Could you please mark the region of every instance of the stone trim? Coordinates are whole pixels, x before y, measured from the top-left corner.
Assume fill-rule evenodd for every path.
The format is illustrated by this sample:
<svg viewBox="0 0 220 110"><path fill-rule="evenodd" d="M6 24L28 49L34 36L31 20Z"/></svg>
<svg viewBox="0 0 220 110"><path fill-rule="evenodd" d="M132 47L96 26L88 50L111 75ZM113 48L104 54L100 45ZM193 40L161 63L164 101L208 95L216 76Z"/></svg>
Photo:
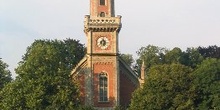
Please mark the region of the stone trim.
<svg viewBox="0 0 220 110"><path fill-rule="evenodd" d="M81 72L79 71L82 71L82 68L86 66L88 57L86 56L84 56L84 57L76 66L71 72L70 76L73 76L74 74L74 77Z"/></svg>
<svg viewBox="0 0 220 110"><path fill-rule="evenodd" d="M91 17L88 15L85 16L84 25L84 31L87 32L91 31L96 32L112 32L116 31L119 32L122 26L121 21L121 16L113 17Z"/></svg>
<svg viewBox="0 0 220 110"><path fill-rule="evenodd" d="M120 57L118 58L120 62L120 63L124 64L123 65L131 74L132 75L136 78L138 79L139 78L137 74L130 68L131 67L127 65L124 60Z"/></svg>

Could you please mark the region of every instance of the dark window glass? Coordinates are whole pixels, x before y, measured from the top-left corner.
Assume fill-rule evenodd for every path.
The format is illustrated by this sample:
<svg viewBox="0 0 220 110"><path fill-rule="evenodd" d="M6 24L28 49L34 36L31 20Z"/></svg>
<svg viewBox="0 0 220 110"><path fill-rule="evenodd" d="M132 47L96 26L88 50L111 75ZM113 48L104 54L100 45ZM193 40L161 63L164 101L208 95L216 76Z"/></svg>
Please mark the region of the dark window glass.
<svg viewBox="0 0 220 110"><path fill-rule="evenodd" d="M100 102L104 102L108 101L108 83L107 74L103 73L102 72L99 76L99 100Z"/></svg>
<svg viewBox="0 0 220 110"><path fill-rule="evenodd" d="M100 5L105 5L105 0L100 0Z"/></svg>

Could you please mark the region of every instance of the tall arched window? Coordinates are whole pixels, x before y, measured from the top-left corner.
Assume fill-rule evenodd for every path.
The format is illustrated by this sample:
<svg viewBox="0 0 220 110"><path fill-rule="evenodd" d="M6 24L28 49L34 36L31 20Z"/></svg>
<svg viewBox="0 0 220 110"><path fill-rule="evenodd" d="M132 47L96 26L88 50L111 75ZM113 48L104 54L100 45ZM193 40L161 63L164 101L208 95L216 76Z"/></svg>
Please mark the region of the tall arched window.
<svg viewBox="0 0 220 110"><path fill-rule="evenodd" d="M100 102L104 102L108 101L108 81L107 74L102 72L102 73L99 74L99 100Z"/></svg>
<svg viewBox="0 0 220 110"><path fill-rule="evenodd" d="M100 17L105 17L105 13L103 12L101 12L100 15Z"/></svg>
<svg viewBox="0 0 220 110"><path fill-rule="evenodd" d="M105 5L105 0L100 0L100 5Z"/></svg>

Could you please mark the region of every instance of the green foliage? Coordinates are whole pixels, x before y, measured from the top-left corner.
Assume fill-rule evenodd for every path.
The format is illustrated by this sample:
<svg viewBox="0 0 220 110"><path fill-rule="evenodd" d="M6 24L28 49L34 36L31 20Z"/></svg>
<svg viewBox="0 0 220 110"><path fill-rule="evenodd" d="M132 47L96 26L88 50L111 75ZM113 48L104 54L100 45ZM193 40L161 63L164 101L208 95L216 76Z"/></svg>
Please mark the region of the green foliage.
<svg viewBox="0 0 220 110"><path fill-rule="evenodd" d="M201 64L201 63L204 59L204 57L199 53L198 48L187 48L187 50L186 51L182 53L181 58L182 56L180 63L184 65L189 66L193 68L197 67L197 65Z"/></svg>
<svg viewBox="0 0 220 110"><path fill-rule="evenodd" d="M0 59L0 90L8 83L12 80L10 72L7 68L8 68L8 65L1 60L1 57Z"/></svg>
<svg viewBox="0 0 220 110"><path fill-rule="evenodd" d="M194 73L195 79L194 81L194 85L196 89L197 96L195 102L196 106L200 109L220 109L220 60L211 58L203 61L202 64L198 67Z"/></svg>
<svg viewBox="0 0 220 110"><path fill-rule="evenodd" d="M197 48L187 48L187 50L186 51L182 51L180 48L176 47L171 50L169 50L165 48L149 45L146 47L142 47L137 53L139 57L139 59L137 59L137 64L135 69L138 70L138 74L140 71L140 69L143 59L145 63L145 67L147 68L147 72L151 67L152 66L162 64L166 64L179 63L186 66L190 66L190 67L194 68L202 62L204 58L203 57L199 52Z"/></svg>
<svg viewBox="0 0 220 110"><path fill-rule="evenodd" d="M220 109L220 59L212 59L214 58L218 58L219 47L215 46L210 46L207 48L187 48L186 52L178 48L175 48L171 50L167 50L160 54L160 51L152 51L149 48L144 51L140 51L139 55L141 55L138 60L142 60L143 58L149 57L148 60L144 60L148 65L146 65L147 69L147 74L144 86L138 89L134 92L130 109L150 109L148 110L155 109L199 109L203 110L214 109ZM151 63L149 67L149 62L156 58L158 60L153 60L154 63ZM151 55L152 59L150 59L149 55ZM153 46L154 50L156 46Z"/></svg>
<svg viewBox="0 0 220 110"><path fill-rule="evenodd" d="M163 58L164 54L166 51L166 49L164 48L159 47L151 45L146 46L148 47L143 47L137 51L138 56L140 56L140 60L145 60L146 62L146 67L148 67L158 64L162 64L163 60L160 60Z"/></svg>
<svg viewBox="0 0 220 110"><path fill-rule="evenodd" d="M134 63L134 60L131 54L120 54L120 57L130 66L132 66L132 63Z"/></svg>
<svg viewBox="0 0 220 110"><path fill-rule="evenodd" d="M1 108L6 110L17 109L57 109L61 110L69 109L73 109L79 105L78 94L78 90L76 85L72 83L71 79L70 79L69 75L73 67L81 60L85 53L84 49L84 45L80 44L79 41L69 39L63 41L55 40L37 40L28 48L26 53L23 57L23 61L20 62L16 72L18 76L15 81L10 84L6 86L0 94L2 98L0 105Z"/></svg>
<svg viewBox="0 0 220 110"><path fill-rule="evenodd" d="M145 67L148 69L152 66L160 64L163 64L164 60L163 62L164 58L164 55L167 50L167 49L151 45L149 45L145 47L141 47L137 52L138 57L139 55L139 59L137 59L135 69L138 73L140 73L140 69L143 59L145 63Z"/></svg>
<svg viewBox="0 0 220 110"><path fill-rule="evenodd" d="M181 61L182 51L180 48L175 47L175 48L170 51L167 51L165 55L164 60L165 62L164 63L168 64L175 63L179 63Z"/></svg>
<svg viewBox="0 0 220 110"><path fill-rule="evenodd" d="M0 95L2 98L0 102L0 108L1 108L5 110L10 110L14 109L15 110L15 109L19 110L28 109L26 106L26 102L27 102L25 98L25 92L23 91L29 92L31 92L27 90L29 89L24 89L24 86L28 85L24 82L19 81L19 79L15 79L17 80L13 81L4 87L4 88L0 93Z"/></svg>
<svg viewBox="0 0 220 110"><path fill-rule="evenodd" d="M219 47L215 45L214 46L202 47L198 47L198 50L201 55L206 58L218 58L219 60L220 56L220 47Z"/></svg>
<svg viewBox="0 0 220 110"><path fill-rule="evenodd" d="M192 70L192 69L183 65L179 64L173 64L169 65L165 64L166 65L161 65L153 66L149 71L149 73L145 81L143 88L139 88L133 95L130 108L128 109L132 110L136 109L137 110L149 110L174 109L192 109L193 107L193 100L194 94L192 89L191 91L190 84L191 84L193 79L191 74Z"/></svg>
<svg viewBox="0 0 220 110"><path fill-rule="evenodd" d="M82 105L84 106L80 106L76 109L79 110L97 110L92 107L93 106L88 106Z"/></svg>
<svg viewBox="0 0 220 110"><path fill-rule="evenodd" d="M117 106L113 109L116 110L127 110L127 107L119 106Z"/></svg>

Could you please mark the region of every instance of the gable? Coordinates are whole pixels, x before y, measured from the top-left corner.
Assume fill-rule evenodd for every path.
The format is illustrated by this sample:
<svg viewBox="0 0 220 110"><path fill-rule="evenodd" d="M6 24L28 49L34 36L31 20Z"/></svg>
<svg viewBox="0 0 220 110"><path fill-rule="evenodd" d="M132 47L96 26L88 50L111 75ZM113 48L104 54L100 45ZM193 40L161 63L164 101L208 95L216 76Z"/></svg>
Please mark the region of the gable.
<svg viewBox="0 0 220 110"><path fill-rule="evenodd" d="M139 85L139 79L138 74L133 71L130 66L127 65L125 61L121 58L119 56L119 64L120 74L124 74L128 77L126 78L130 78L128 79L133 82L138 88Z"/></svg>
<svg viewBox="0 0 220 110"><path fill-rule="evenodd" d="M88 58L86 55L76 66L72 71L71 74L72 78L73 77L79 74L83 69L84 68L85 68L87 64L87 60Z"/></svg>

